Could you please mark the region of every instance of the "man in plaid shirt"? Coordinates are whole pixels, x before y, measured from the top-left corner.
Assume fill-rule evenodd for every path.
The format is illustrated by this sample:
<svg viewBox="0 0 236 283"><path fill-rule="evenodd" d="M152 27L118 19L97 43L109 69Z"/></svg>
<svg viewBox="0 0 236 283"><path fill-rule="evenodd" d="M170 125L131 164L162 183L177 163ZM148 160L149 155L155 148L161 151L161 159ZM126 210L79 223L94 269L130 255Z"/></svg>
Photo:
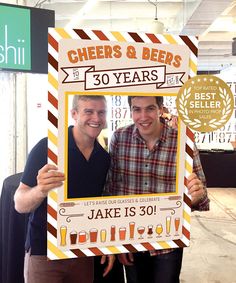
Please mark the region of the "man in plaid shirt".
<svg viewBox="0 0 236 283"><path fill-rule="evenodd" d="M128 100L130 107L134 124L120 128L113 134L110 145L111 165L108 175L106 186L106 192L113 195L124 195L175 192L176 175L177 130L169 127L162 120L161 116L163 112L163 96L129 96ZM133 254L120 254L119 259L126 269L127 283L178 283L181 269L183 248L159 250L148 252L141 252ZM207 195L205 178L200 161L199 154L195 147L193 162L193 173L189 176L187 187L192 199L192 209L201 210L209 210L209 200Z"/></svg>

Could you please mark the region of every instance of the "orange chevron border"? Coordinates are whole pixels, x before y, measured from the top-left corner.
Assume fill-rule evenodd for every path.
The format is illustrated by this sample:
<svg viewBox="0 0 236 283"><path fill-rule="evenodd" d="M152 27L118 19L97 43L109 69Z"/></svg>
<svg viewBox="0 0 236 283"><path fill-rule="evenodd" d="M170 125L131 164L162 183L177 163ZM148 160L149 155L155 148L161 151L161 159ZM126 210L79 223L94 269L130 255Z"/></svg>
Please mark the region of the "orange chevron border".
<svg viewBox="0 0 236 283"><path fill-rule="evenodd" d="M191 52L189 65L190 73L190 78L196 74L196 67L198 47L198 42L196 37L181 36L165 34L167 35L146 33L124 32L108 32L97 30L93 30L71 29L69 30L57 28L53 29L50 27L48 37L48 124L48 162L57 165L58 161L57 143L58 137L58 70L59 40L69 38L84 40L96 40L107 41L130 42L153 43L174 44L187 45ZM48 245L48 258L52 260L66 258L71 258L83 256L91 256L125 252L134 252L138 251L169 248L184 247L189 245L190 235L190 223L191 201L187 193L187 188L185 187L184 197L183 224L182 230L184 236L179 240L151 243L144 243L137 245L127 244L119 247L113 246L102 248L79 249L63 251L57 247L57 190L50 191L48 198L48 215L47 219L48 223L47 239ZM186 133L188 138L185 151L187 156L185 165L186 173L185 180L192 170L193 148L193 133L187 128Z"/></svg>

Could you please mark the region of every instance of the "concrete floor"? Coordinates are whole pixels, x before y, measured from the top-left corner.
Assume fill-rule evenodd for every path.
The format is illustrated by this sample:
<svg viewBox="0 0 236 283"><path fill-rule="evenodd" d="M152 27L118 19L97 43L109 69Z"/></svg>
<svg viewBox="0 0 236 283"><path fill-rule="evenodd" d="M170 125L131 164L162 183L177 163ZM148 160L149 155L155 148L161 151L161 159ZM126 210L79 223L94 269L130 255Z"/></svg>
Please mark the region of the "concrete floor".
<svg viewBox="0 0 236 283"><path fill-rule="evenodd" d="M184 249L184 256L181 275L181 283L236 283L236 188L209 188L208 190L211 201L209 212L193 212L191 220L191 236L190 247Z"/></svg>

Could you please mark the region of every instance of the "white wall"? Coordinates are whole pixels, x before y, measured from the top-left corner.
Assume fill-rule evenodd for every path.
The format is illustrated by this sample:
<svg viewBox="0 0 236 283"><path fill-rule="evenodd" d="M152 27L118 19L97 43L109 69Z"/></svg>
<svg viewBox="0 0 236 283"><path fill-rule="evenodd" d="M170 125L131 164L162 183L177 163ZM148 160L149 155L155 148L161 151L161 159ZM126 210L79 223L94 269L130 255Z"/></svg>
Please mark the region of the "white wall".
<svg viewBox="0 0 236 283"><path fill-rule="evenodd" d="M26 153L26 108L25 110L26 96L25 87L26 75L21 73L0 72L0 130L1 134L0 161L0 191L2 187L2 181L8 176L18 172L22 171L22 167L25 159Z"/></svg>
<svg viewBox="0 0 236 283"><path fill-rule="evenodd" d="M15 78L14 74L0 72L0 129L1 135L0 158L0 191L2 186L1 185L4 178L13 172L15 166L13 161L15 148L14 144L15 129L14 124L15 126L15 119L14 115L15 111L14 106L15 97L14 92L15 82Z"/></svg>
<svg viewBox="0 0 236 283"><path fill-rule="evenodd" d="M28 142L27 149L28 153L32 148L39 140L47 135L47 127L48 129L47 120L47 103L48 99L47 90L48 86L47 83L47 75L39 74L27 74L27 111L28 115L27 120L27 132Z"/></svg>
<svg viewBox="0 0 236 283"><path fill-rule="evenodd" d="M2 187L2 183L5 178L13 174L18 173L23 171L28 153L37 142L43 137L47 136L47 75L4 72L0 72L0 131L1 135L0 158L0 194Z"/></svg>

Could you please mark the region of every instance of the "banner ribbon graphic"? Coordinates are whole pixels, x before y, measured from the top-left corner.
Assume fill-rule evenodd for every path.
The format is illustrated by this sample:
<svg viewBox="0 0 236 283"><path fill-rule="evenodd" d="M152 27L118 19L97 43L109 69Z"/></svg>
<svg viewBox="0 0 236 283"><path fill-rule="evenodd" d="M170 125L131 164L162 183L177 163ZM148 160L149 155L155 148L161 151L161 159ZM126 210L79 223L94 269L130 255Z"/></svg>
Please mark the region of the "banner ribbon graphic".
<svg viewBox="0 0 236 283"><path fill-rule="evenodd" d="M87 66L85 67L63 67L61 68L66 75L62 83L77 83L84 82L84 90L89 90L109 88L124 87L143 85L155 84L157 89L160 88L170 88L179 87L183 85L182 79L185 73L184 72L170 73L166 73L166 66L150 66L146 67L126 68L106 70L99 70L95 71L95 66Z"/></svg>

